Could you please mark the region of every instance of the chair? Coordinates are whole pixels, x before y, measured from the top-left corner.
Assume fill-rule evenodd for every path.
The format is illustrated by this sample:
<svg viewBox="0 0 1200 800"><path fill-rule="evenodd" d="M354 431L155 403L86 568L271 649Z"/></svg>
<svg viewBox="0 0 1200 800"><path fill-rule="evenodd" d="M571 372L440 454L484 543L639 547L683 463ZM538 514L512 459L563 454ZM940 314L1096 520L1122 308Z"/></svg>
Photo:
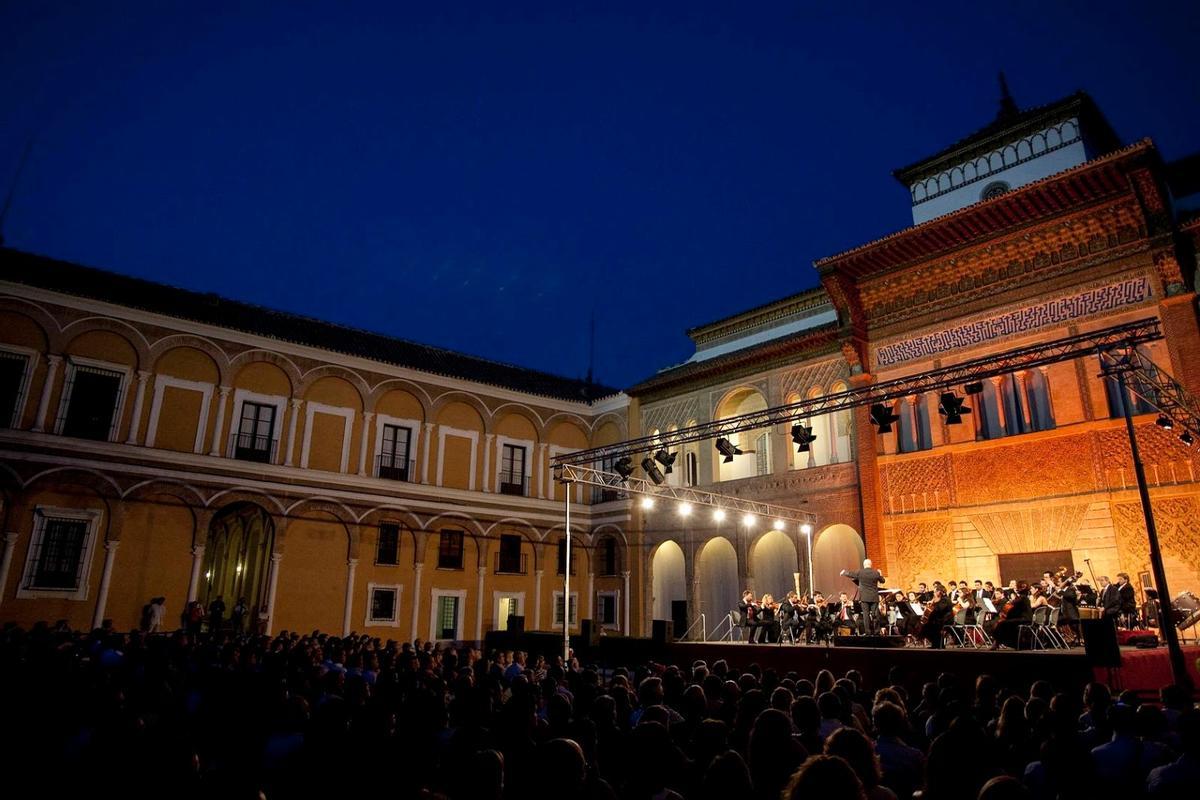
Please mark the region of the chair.
<svg viewBox="0 0 1200 800"><path fill-rule="evenodd" d="M1020 625L1018 629L1017 640L1017 650L1022 649L1021 644L1025 635L1029 636L1030 649L1058 649L1053 637L1048 631L1051 615L1055 609L1048 606L1041 606L1034 609L1031 621Z"/></svg>
<svg viewBox="0 0 1200 800"><path fill-rule="evenodd" d="M729 613L731 621L731 628L746 628L745 622L742 613L737 609L732 609ZM740 631L737 633L738 641L742 641L742 635Z"/></svg>

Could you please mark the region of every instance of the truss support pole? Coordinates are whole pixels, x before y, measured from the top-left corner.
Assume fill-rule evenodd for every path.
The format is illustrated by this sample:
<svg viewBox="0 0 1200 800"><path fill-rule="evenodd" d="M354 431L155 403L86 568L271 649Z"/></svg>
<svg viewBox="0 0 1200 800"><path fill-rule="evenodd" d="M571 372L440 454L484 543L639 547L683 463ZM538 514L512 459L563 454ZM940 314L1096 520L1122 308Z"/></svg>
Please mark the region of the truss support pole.
<svg viewBox="0 0 1200 800"><path fill-rule="evenodd" d="M569 636L570 602L571 545L570 498L573 482L564 479L565 547L565 557L563 587L563 670L570 670L570 647Z"/></svg>
<svg viewBox="0 0 1200 800"><path fill-rule="evenodd" d="M1173 621L1170 596L1154 518L1151 500L1135 432L1128 394L1127 372L1117 372L1121 401L1149 544L1149 556L1159 599L1160 621L1159 627L1167 645L1174 682L1178 686L1191 688L1191 681L1187 671L1185 659L1179 643L1178 632Z"/></svg>

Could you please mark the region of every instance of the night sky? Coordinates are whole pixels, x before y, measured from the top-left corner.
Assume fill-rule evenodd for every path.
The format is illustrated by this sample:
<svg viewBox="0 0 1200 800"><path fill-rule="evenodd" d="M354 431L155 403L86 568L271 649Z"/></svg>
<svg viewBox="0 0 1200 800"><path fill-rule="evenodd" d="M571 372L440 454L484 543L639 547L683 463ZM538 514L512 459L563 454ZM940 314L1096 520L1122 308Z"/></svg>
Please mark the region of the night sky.
<svg viewBox="0 0 1200 800"><path fill-rule="evenodd" d="M1169 159L1200 149L1200 3L1034 2L977 4L813 2L570 4L494 9L514 3L255 3L250 11L208 2L9 2L0 3L0 189L9 190L28 136L35 142L3 232L10 246L581 378L587 369L589 315L596 313L596 379L622 387L691 355L685 329L815 285L812 261L910 224L908 197L889 172L933 152L992 120L997 107L996 73L1003 68L1019 105L1041 105L1081 88L1091 92L1125 142L1150 135Z"/></svg>

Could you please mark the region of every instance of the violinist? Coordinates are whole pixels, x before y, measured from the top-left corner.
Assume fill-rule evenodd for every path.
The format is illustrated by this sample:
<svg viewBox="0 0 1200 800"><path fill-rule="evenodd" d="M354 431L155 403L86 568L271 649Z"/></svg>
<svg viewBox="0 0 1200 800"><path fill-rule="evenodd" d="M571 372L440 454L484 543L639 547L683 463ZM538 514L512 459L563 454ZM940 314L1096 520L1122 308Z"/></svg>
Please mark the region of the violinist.
<svg viewBox="0 0 1200 800"><path fill-rule="evenodd" d="M933 593L929 591L926 583L922 582L918 584L916 592L917 601L923 604L932 601Z"/></svg>
<svg viewBox="0 0 1200 800"><path fill-rule="evenodd" d="M917 602L915 592L909 592L907 598L902 592L898 591L892 596L892 607L896 613L896 629L898 635L906 636L915 635L921 618L913 609L913 604Z"/></svg>
<svg viewBox="0 0 1200 800"><path fill-rule="evenodd" d="M749 630L748 637L748 643L757 643L762 629L758 605L751 590L747 589L743 593L742 598L738 605L739 611L743 620L743 626Z"/></svg>
<svg viewBox="0 0 1200 800"><path fill-rule="evenodd" d="M783 602L779 607L777 617L781 632L786 631L790 633L793 641L797 641L801 623L801 617L804 610L801 604L801 600L795 591L788 591Z"/></svg>
<svg viewBox="0 0 1200 800"><path fill-rule="evenodd" d="M849 628L851 633L856 632L858 627L857 622L858 615L854 604L849 598L846 592L841 592L838 601L834 602L830 611L835 631L844 628Z"/></svg>
<svg viewBox="0 0 1200 800"><path fill-rule="evenodd" d="M780 633L780 624L777 618L778 606L771 594L763 594L760 604L760 620L762 627L758 643L778 643Z"/></svg>
<svg viewBox="0 0 1200 800"><path fill-rule="evenodd" d="M816 592L813 598L813 603L808 607L805 622L805 639L810 644L819 639L828 639L832 632L833 628L830 610L822 593Z"/></svg>
<svg viewBox="0 0 1200 800"><path fill-rule="evenodd" d="M1074 584L1075 578L1058 575L1055 582L1055 596L1059 602L1059 626L1068 642L1073 644L1080 639L1080 631L1079 594ZM1069 638L1064 633L1070 633Z"/></svg>
<svg viewBox="0 0 1200 800"><path fill-rule="evenodd" d="M1022 624L1029 624L1032 620L1032 608L1030 604L1030 587L1024 582L1017 582L1014 595L1002 609L992 633L993 641L990 649L997 650L1002 644L1016 650L1019 629Z"/></svg>
<svg viewBox="0 0 1200 800"><path fill-rule="evenodd" d="M925 606L925 610L920 623L920 637L928 641L933 648L940 649L944 648L942 629L952 621L954 614L954 607L943 589L935 588L932 601Z"/></svg>

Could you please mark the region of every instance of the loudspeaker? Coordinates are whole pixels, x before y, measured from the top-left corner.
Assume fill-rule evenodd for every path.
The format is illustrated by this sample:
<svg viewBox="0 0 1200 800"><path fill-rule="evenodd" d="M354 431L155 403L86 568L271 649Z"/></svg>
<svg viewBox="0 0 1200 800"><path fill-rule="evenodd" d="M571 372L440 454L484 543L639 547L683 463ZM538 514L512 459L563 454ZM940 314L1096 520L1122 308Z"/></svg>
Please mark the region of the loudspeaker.
<svg viewBox="0 0 1200 800"><path fill-rule="evenodd" d="M689 626L688 609L688 605L686 600L673 600L671 604L671 620L675 630L681 633L677 635L681 635L687 631Z"/></svg>
<svg viewBox="0 0 1200 800"><path fill-rule="evenodd" d="M599 635L599 626L594 624L593 620L584 618L581 622L581 637L584 643L588 646L592 646L598 643Z"/></svg>
<svg viewBox="0 0 1200 800"><path fill-rule="evenodd" d="M1158 647L1160 643L1157 635L1153 633L1142 633L1142 634L1129 637L1126 643L1140 649L1153 649Z"/></svg>
<svg viewBox="0 0 1200 800"><path fill-rule="evenodd" d="M525 615L509 614L507 620L507 631L512 633L519 634L524 632L525 628Z"/></svg>
<svg viewBox="0 0 1200 800"><path fill-rule="evenodd" d="M674 641L673 624L672 620L660 620L656 619L652 621L652 638L655 643L660 645L669 643Z"/></svg>
<svg viewBox="0 0 1200 800"><path fill-rule="evenodd" d="M1095 667L1115 668L1121 666L1121 660L1115 625L1112 620L1102 619L1080 620L1085 647L1085 653L1090 664Z"/></svg>
<svg viewBox="0 0 1200 800"><path fill-rule="evenodd" d="M834 637L833 642L835 647L884 648L902 648L906 646L906 638L901 636L884 636L880 635L864 636L839 636Z"/></svg>

